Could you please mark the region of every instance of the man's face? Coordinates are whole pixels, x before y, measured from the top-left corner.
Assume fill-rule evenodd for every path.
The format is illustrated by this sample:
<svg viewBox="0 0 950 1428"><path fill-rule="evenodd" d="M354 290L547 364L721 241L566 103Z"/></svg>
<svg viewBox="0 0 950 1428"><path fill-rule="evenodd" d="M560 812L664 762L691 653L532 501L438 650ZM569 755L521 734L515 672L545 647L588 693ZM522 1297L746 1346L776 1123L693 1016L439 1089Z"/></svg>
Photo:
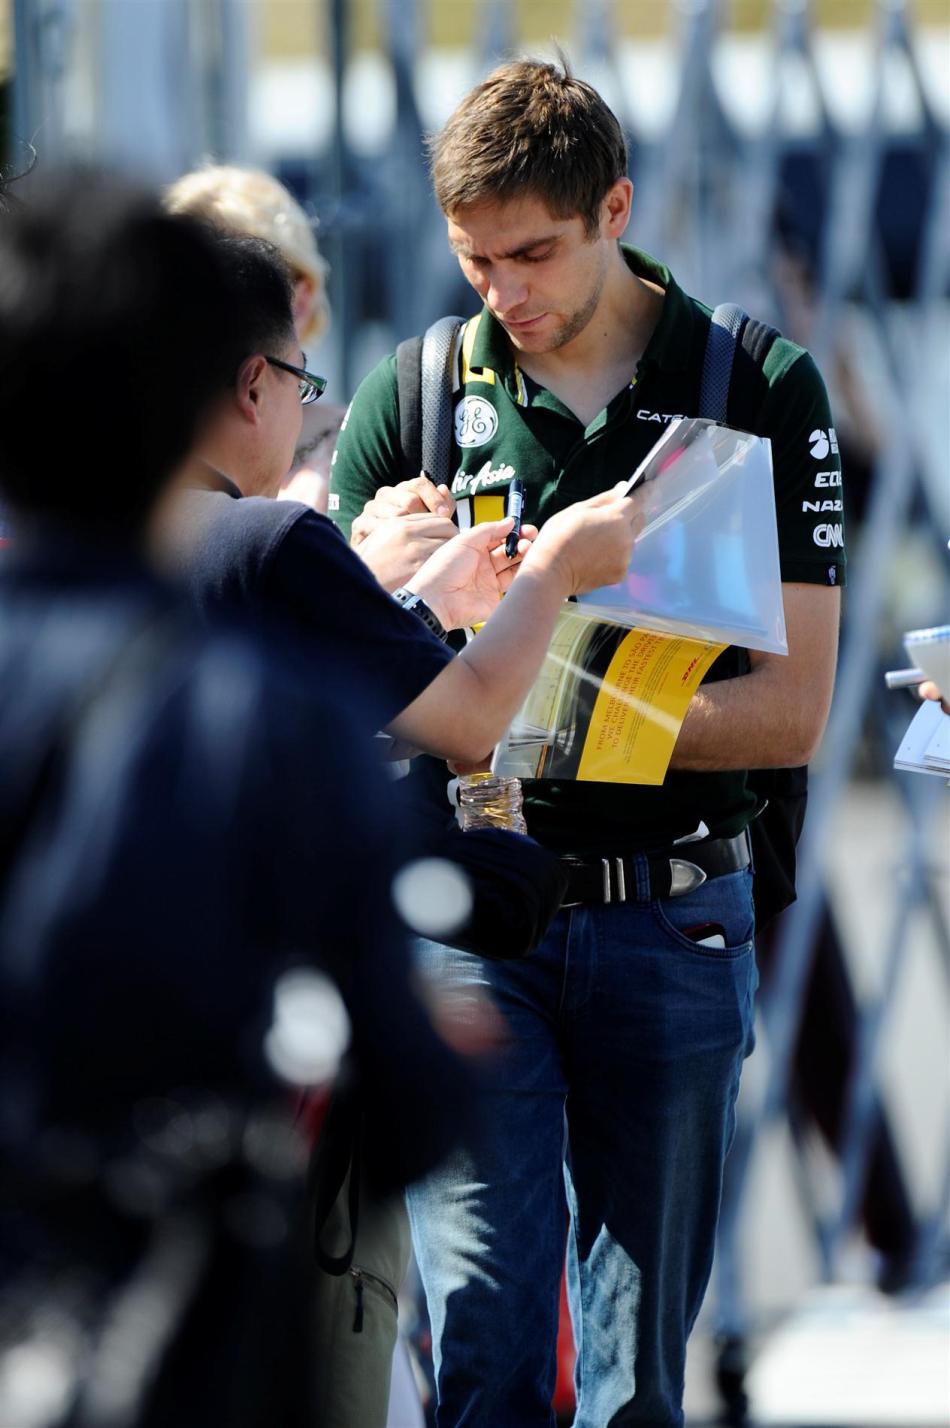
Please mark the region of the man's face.
<svg viewBox="0 0 950 1428"><path fill-rule="evenodd" d="M448 217L448 241L458 258L462 272L504 328L514 348L527 353L545 354L567 346L589 323L597 307L607 275L609 255L616 239L604 236L603 225L591 238L581 218L554 218L541 198L531 196L462 209Z"/></svg>

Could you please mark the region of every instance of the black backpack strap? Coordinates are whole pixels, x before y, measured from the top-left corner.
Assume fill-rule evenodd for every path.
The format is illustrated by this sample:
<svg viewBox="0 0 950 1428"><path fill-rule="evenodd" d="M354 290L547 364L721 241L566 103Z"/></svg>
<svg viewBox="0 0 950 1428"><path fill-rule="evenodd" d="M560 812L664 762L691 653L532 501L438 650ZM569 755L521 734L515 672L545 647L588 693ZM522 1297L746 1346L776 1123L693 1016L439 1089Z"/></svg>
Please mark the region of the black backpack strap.
<svg viewBox="0 0 950 1428"><path fill-rule="evenodd" d="M396 352L397 385L400 419L400 436L404 479L411 478L424 469L436 483L449 481L452 438L452 364L456 339L464 320L456 316L446 316L431 325L423 336L408 339L398 345Z"/></svg>
<svg viewBox="0 0 950 1428"><path fill-rule="evenodd" d="M753 431L766 384L762 368L774 341L781 335L773 326L751 318L735 304L721 304L713 311L703 366L698 415ZM750 770L747 780L760 806L749 827L755 872L753 887L757 931L761 931L777 914L795 900L796 847L803 823L807 798L807 768Z"/></svg>
<svg viewBox="0 0 950 1428"><path fill-rule="evenodd" d="M780 336L778 329L757 319L747 318L741 337L741 348L748 356L757 369L761 369L775 340Z"/></svg>
<svg viewBox="0 0 950 1428"><path fill-rule="evenodd" d="M421 369L423 337L416 336L400 342L396 349L396 364L400 436L400 447L402 455L402 479L410 479L418 474L422 467L422 438Z"/></svg>

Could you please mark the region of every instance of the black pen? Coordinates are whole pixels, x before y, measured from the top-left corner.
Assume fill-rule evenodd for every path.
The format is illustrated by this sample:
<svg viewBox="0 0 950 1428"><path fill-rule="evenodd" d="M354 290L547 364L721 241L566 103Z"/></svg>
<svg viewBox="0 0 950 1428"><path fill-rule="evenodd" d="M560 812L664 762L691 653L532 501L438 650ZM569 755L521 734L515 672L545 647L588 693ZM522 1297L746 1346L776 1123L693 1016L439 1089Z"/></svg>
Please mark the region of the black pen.
<svg viewBox="0 0 950 1428"><path fill-rule="evenodd" d="M516 477L510 484L507 496L506 517L514 519L514 527L507 537L505 543L505 553L509 559L513 558L517 553L521 532L524 502L524 482Z"/></svg>

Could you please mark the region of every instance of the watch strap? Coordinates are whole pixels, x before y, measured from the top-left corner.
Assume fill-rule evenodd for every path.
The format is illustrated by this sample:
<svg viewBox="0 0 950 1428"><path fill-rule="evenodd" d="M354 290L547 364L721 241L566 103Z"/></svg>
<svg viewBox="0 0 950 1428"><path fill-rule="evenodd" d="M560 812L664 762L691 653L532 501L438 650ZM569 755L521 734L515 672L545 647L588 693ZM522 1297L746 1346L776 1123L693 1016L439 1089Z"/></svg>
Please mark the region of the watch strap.
<svg viewBox="0 0 950 1428"><path fill-rule="evenodd" d="M405 609L410 611L417 616L438 639L444 642L449 634L438 617L421 596L405 587L399 587L393 594L393 598Z"/></svg>

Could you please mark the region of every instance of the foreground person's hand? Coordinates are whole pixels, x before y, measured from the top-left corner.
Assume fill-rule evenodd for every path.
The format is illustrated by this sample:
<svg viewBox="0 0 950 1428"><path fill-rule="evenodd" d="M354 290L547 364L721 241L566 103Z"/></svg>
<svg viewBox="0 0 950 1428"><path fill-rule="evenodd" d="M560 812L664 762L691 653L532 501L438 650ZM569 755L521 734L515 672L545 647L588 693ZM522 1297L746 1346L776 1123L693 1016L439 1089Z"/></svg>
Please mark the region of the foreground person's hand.
<svg viewBox="0 0 950 1428"><path fill-rule="evenodd" d="M637 535L643 527L644 520L635 502L623 493L627 483L620 483L613 489L572 505L557 513L546 522L525 558L524 570L554 566L569 595L581 593L623 580L629 568Z"/></svg>
<svg viewBox="0 0 950 1428"><path fill-rule="evenodd" d="M390 592L409 583L429 558L459 534L452 521L446 517L425 512L380 520L375 523L367 536L353 547L370 569L381 585Z"/></svg>
<svg viewBox="0 0 950 1428"><path fill-rule="evenodd" d="M535 526L524 525L516 556L508 557L503 542L513 526L512 518L507 517L497 521L481 523L455 536L430 557L408 584L434 611L447 629L460 628L481 623L488 619L515 577L518 568L537 534Z"/></svg>

